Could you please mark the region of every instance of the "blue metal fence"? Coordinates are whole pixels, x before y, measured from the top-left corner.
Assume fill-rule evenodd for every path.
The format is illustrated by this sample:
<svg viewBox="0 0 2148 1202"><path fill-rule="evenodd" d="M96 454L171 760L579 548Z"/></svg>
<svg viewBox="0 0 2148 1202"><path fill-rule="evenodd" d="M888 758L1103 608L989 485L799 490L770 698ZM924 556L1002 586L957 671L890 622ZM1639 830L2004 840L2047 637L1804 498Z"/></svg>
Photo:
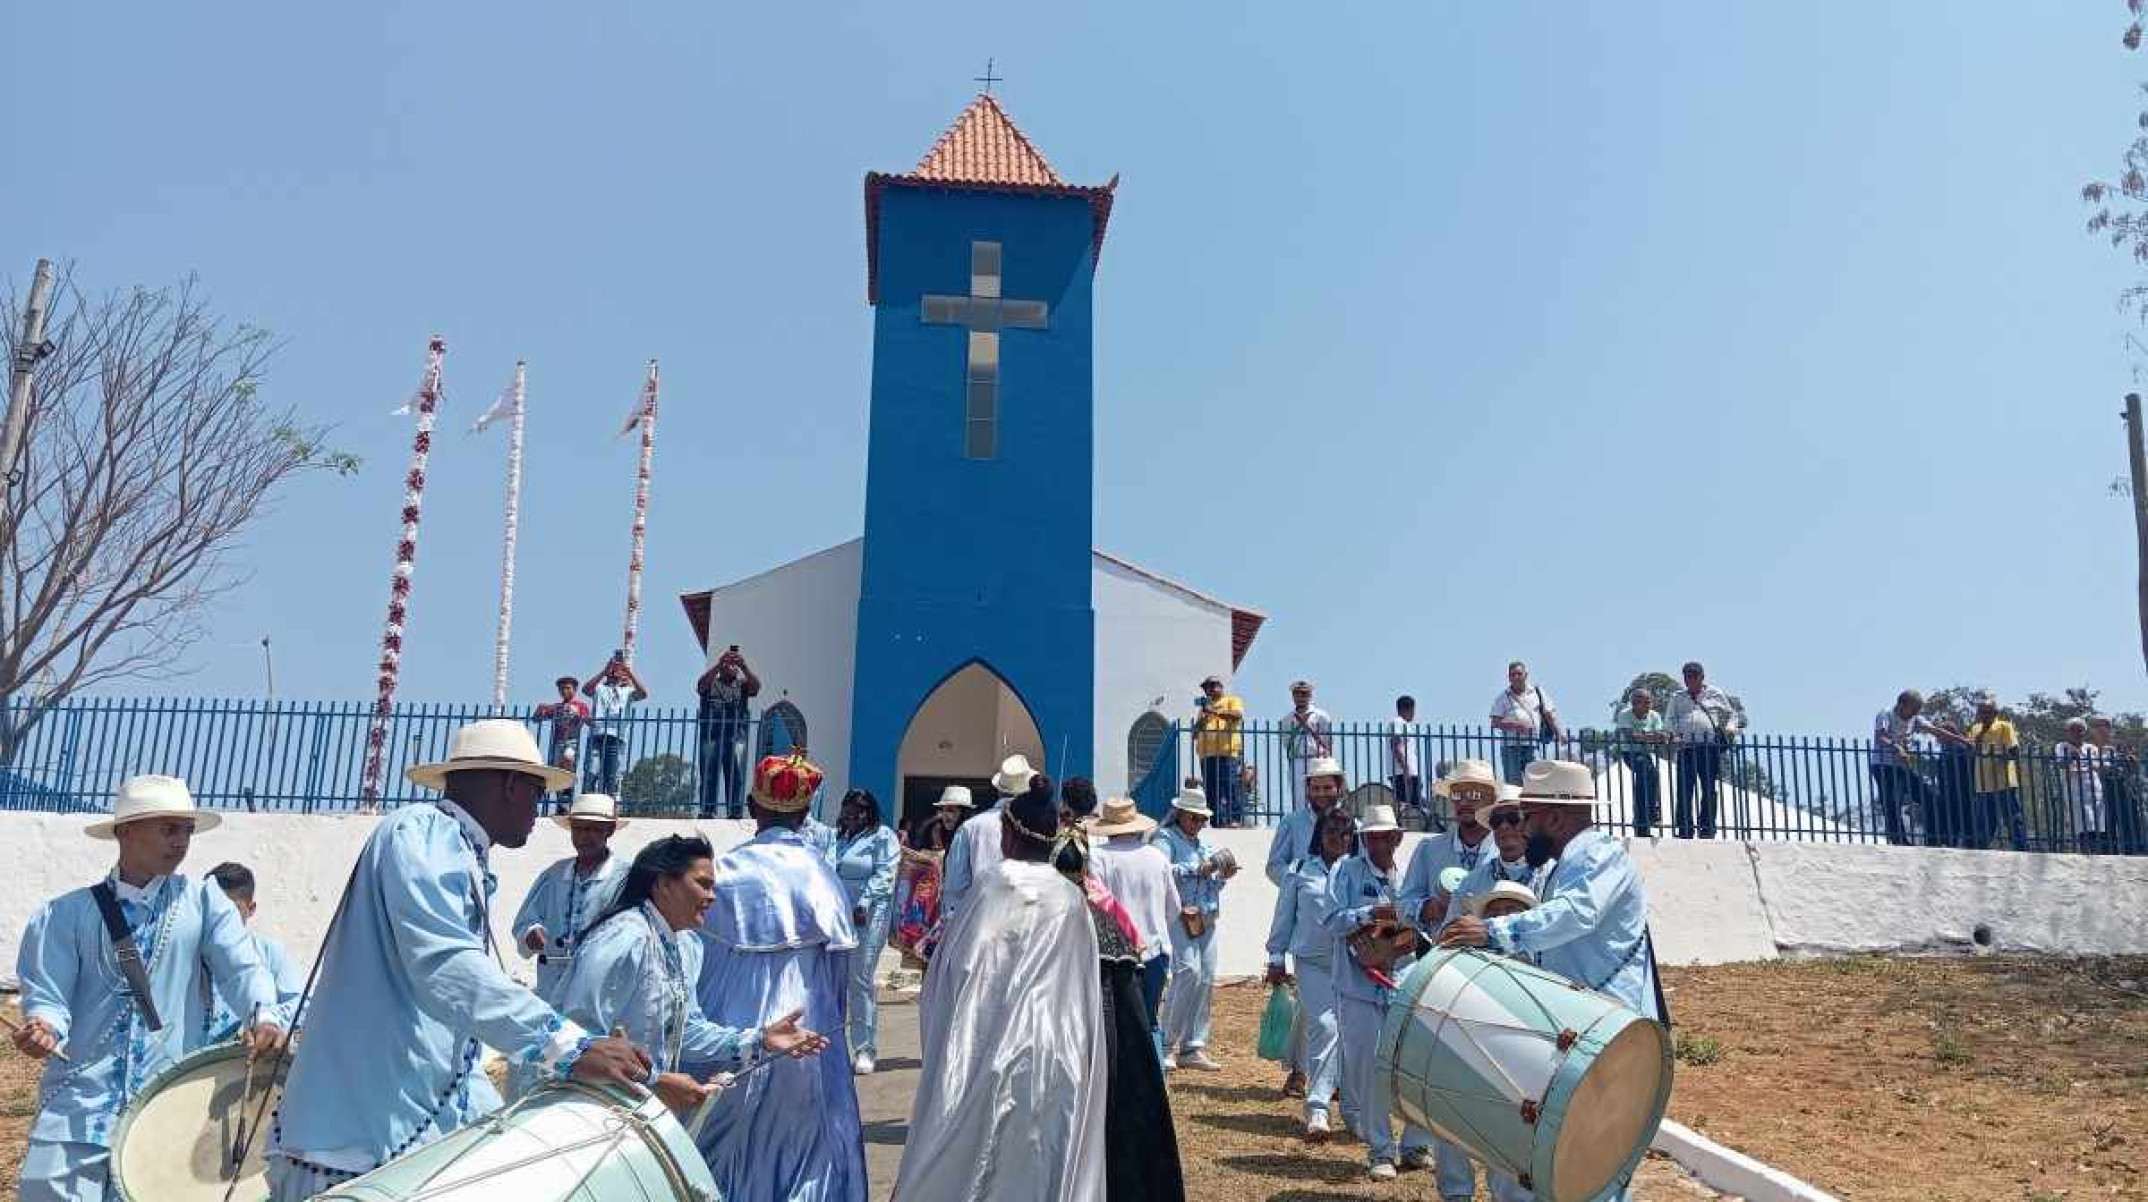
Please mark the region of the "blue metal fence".
<svg viewBox="0 0 2148 1202"><path fill-rule="evenodd" d="M2116 748L2088 757L2067 748L2025 745L2007 758L1924 742L1901 762L1879 759L1866 739L1748 734L1724 745L1631 742L1615 731L1583 730L1544 744L1475 725L1336 723L1323 749L1339 760L1359 799L1394 802L1406 826L1438 829L1449 813L1429 787L1443 765L1462 758L1486 760L1511 780L1531 758L1565 758L1588 764L1597 773L1601 824L1627 834L1916 845L2148 855L2148 823L2139 758ZM1226 825L1270 825L1295 805L1304 756L1320 751L1283 724L1247 720L1241 731L1235 799L1219 787L1229 768L1199 756L1191 729L1175 725L1134 793L1143 811L1159 819L1182 788L1198 782ZM1418 769L1413 782L1400 769L1411 762Z"/></svg>

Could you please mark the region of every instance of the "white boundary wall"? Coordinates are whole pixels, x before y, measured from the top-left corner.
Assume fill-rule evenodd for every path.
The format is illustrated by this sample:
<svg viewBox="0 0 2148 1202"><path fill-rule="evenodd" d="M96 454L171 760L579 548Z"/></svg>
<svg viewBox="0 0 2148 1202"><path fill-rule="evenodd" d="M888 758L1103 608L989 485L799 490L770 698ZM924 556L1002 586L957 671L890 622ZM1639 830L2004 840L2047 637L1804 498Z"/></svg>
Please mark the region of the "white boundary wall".
<svg viewBox="0 0 2148 1202"><path fill-rule="evenodd" d="M2148 858L2076 856L1769 842L1698 841L1629 840L1629 848L1645 879L1659 958L1666 964L1716 964L1796 955L1875 951L1966 951L1979 924L1989 927L1994 950L2074 954L2148 954ZM221 860L239 860L258 874L261 927L307 967L374 818L228 814L222 826L197 838L183 871L198 877ZM0 883L0 979L12 983L17 943L34 909L49 897L98 880L112 863L113 845L81 835L86 817L0 812L0 847L6 847L11 869ZM1213 833L1246 867L1225 890L1221 928L1221 973L1229 978L1259 974L1276 892L1261 873L1271 832L1264 829ZM509 951L507 924L539 870L571 852L564 829L542 819L527 848L494 850L491 863L500 880L494 914L495 929L510 970L524 976L531 965ZM640 820L623 829L613 845L624 856L663 834L700 829L722 851L747 837L747 823ZM1411 835L1401 855L1406 857L1420 836Z"/></svg>

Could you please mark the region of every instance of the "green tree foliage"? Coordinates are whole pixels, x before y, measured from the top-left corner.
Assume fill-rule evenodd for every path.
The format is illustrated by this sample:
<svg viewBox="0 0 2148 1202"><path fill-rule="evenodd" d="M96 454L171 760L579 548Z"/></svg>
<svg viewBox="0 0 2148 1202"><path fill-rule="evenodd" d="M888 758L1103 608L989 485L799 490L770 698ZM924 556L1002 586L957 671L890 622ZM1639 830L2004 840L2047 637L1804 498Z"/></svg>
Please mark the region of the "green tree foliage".
<svg viewBox="0 0 2148 1202"><path fill-rule="evenodd" d="M665 753L644 758L636 762L622 777L620 803L624 812L640 814L676 814L692 811L694 802L694 767L687 759L675 754Z"/></svg>

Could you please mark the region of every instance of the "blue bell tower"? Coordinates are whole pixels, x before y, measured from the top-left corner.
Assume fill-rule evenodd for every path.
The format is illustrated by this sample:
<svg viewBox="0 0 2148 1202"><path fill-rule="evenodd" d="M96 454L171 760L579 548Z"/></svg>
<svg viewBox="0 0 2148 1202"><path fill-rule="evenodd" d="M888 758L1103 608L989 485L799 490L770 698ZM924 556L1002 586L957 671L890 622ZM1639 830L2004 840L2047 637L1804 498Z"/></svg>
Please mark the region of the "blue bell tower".
<svg viewBox="0 0 2148 1202"><path fill-rule="evenodd" d="M1095 621L1091 598L1094 435L1092 285L1117 180L1098 188L1067 185L988 94L977 97L910 174L868 174L865 183L869 302L875 307L864 547L856 637L849 780L878 794L895 814L915 776L899 762L910 726L940 687L975 664L998 679L1003 729L1011 698L1026 712L1046 758L1035 767L1058 775L1088 773L1094 734Z"/></svg>

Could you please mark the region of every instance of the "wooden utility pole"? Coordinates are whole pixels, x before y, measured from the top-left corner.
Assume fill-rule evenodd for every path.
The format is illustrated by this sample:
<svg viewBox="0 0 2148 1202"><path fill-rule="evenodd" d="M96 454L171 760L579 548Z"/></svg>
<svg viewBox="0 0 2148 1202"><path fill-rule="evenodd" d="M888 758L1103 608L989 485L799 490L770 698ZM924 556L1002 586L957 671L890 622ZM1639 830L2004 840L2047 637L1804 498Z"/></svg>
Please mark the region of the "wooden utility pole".
<svg viewBox="0 0 2148 1202"><path fill-rule="evenodd" d="M2130 491L2136 525L2138 578L2137 585L2144 667L2148 667L2148 451L2144 451L2142 403L2139 393L2127 393L2125 399L2124 420L2127 427Z"/></svg>
<svg viewBox="0 0 2148 1202"><path fill-rule="evenodd" d="M54 352L44 336L49 297L53 284L53 267L48 259L37 260L32 286L24 312L22 335L14 350L11 366L10 394L3 427L0 431L0 548L5 548L12 540L6 497L17 481L16 467L25 439L34 368L37 363Z"/></svg>

